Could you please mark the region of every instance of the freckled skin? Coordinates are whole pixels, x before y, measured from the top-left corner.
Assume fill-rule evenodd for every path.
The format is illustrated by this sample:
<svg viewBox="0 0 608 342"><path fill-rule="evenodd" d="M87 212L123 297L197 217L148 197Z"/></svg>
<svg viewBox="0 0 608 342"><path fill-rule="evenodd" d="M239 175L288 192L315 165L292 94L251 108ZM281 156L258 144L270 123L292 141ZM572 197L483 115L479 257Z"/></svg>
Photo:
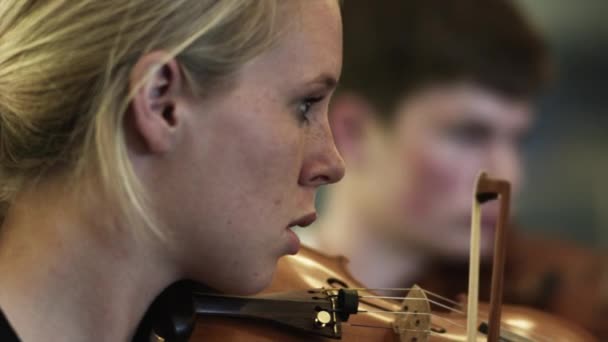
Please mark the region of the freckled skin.
<svg viewBox="0 0 608 342"><path fill-rule="evenodd" d="M322 0L303 3L295 2L283 7L281 15L290 20L276 46L244 65L237 74L232 88L221 95L190 99L183 109L187 132L179 143L184 153L167 162L169 166L160 177L169 181L154 186L158 189L157 206L162 218L171 228L169 246L184 275L223 291L239 293L252 293L260 290L270 282L278 258L287 253L290 239L288 223L314 211L314 200L317 187L340 180L344 171L343 163L335 147L327 118L327 106L331 92L310 110L310 123L302 123L297 105L302 97L309 96L307 83L321 74L327 74L338 79L341 71L341 23L338 1Z"/></svg>

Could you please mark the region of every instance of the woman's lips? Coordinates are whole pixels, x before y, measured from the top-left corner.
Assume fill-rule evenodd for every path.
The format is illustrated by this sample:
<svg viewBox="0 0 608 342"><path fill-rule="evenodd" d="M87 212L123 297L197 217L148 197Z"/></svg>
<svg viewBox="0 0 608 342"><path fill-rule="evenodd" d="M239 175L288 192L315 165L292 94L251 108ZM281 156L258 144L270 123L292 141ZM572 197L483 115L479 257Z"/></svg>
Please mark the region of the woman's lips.
<svg viewBox="0 0 608 342"><path fill-rule="evenodd" d="M290 228L297 226L301 227L305 227L311 225L315 221L317 217L316 212L314 212L303 216L291 222L287 227L287 232L289 239L287 253L292 255L297 253L299 251L301 244L300 240L296 233L292 230Z"/></svg>
<svg viewBox="0 0 608 342"><path fill-rule="evenodd" d="M289 239L286 253L292 255L296 255L299 250L301 246L301 243L299 238L296 233L292 230L291 229L287 229L288 239Z"/></svg>
<svg viewBox="0 0 608 342"><path fill-rule="evenodd" d="M310 225L315 221L317 217L316 212L314 212L303 216L291 222L287 227L288 228L295 227L293 226L305 227Z"/></svg>

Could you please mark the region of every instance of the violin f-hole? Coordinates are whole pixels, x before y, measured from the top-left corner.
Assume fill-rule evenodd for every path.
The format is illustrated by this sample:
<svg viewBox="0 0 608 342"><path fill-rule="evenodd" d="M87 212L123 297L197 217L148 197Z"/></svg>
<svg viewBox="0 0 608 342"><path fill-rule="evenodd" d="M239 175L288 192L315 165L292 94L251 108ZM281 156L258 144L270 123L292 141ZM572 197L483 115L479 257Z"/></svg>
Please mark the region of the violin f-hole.
<svg viewBox="0 0 608 342"><path fill-rule="evenodd" d="M345 282L339 279L335 278L328 278L327 280L327 284L334 288L349 288L349 285ZM337 285L339 286L336 286Z"/></svg>

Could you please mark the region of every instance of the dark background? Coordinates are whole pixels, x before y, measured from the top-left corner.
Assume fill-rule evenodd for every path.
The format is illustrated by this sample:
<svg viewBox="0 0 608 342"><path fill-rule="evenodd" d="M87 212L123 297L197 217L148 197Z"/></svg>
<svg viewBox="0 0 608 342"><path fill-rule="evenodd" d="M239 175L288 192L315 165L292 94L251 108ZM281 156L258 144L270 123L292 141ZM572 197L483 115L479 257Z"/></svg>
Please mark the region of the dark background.
<svg viewBox="0 0 608 342"><path fill-rule="evenodd" d="M520 222L527 232L547 234L576 241L593 248L608 250L608 90L606 84L608 77L608 0L518 0L517 2L548 40L556 63L556 81L540 100L538 108L539 115L535 133L526 147L526 158L528 163L527 182L517 204Z"/></svg>

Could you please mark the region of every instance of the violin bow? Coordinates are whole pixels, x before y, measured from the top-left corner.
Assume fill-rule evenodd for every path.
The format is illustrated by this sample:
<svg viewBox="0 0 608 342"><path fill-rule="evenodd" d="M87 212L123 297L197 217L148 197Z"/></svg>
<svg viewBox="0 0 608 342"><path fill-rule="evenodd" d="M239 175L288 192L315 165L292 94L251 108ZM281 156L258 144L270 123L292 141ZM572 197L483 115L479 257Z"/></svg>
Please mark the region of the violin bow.
<svg viewBox="0 0 608 342"><path fill-rule="evenodd" d="M488 336L488 341L497 342L500 335L500 326L505 259L506 255L506 224L509 217L510 197L510 183L504 180L490 178L485 172L481 172L477 178L473 195L471 229L471 239L469 273L469 282L467 312L467 341L475 342L477 337L477 330L480 254L481 218L481 204L496 199L500 199L500 209L495 232L491 290Z"/></svg>

